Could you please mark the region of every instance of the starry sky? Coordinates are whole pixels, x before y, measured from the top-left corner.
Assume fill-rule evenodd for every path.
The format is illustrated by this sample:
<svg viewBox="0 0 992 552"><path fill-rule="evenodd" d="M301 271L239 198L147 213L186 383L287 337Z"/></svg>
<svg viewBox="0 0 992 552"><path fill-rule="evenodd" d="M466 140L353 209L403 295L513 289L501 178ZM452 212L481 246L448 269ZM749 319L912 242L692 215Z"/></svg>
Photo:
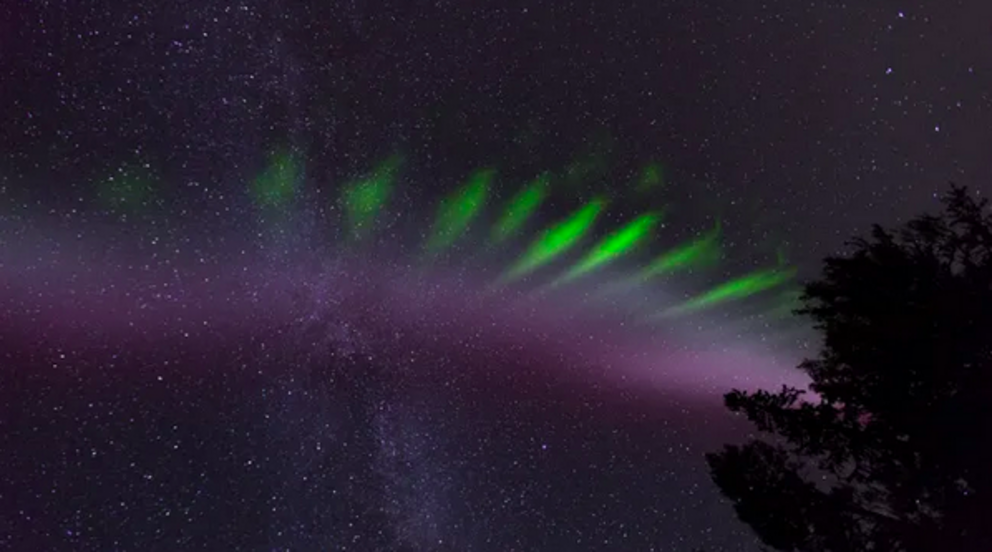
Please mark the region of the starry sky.
<svg viewBox="0 0 992 552"><path fill-rule="evenodd" d="M873 222L892 224L931 209L950 181L992 194L992 8L981 1L759 2L309 2L50 2L0 3L0 451L0 549L35 550L676 551L754 551L756 542L708 480L702 454L747 435L749 429L723 412L719 396L730 389L804 384L793 367L817 342L793 320L766 317L770 303L760 294L686 314L666 309L755 270L786 264L802 279L815 276L821 259ZM655 244L573 285L548 289L540 273L523 285L493 287L494 278L526 249L529 237L602 194L612 200L588 243L647 209L665 210ZM550 170L556 185L520 240L499 250L484 239L497 211L485 210L442 255L425 260L421 250L443 199L483 166L498 170L489 203L501 205L534 175ZM373 243L343 245L341 189L395 153L405 160L388 205L379 214ZM645 260L698 238L715 225L720 229L721 260L604 298L598 291L635 273ZM650 163L661 168L660 184L635 194L630 186ZM290 198L276 210L251 185L271 181Z"/></svg>

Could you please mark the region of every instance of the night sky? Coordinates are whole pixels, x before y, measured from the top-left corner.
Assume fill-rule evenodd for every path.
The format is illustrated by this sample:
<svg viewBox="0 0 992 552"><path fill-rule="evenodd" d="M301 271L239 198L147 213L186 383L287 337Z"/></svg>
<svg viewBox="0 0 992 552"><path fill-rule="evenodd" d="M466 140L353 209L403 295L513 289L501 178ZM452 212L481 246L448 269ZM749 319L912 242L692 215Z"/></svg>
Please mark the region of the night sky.
<svg viewBox="0 0 992 552"><path fill-rule="evenodd" d="M731 389L805 384L794 365L816 352L816 335L786 313L799 283L817 274L819 262L873 222L891 225L930 209L952 181L992 195L992 6L979 0L935 2L499 2L127 2L0 1L0 550L23 551L293 550L416 551L755 551L756 542L709 480L702 454L748 435L748 427L723 412L721 394ZM645 241L570 281L558 277L593 256L635 216L658 216ZM492 237L506 206L538 175L549 175L540 206L505 243ZM356 236L345 192L358 182L385 182L390 194ZM575 244L531 270L513 272L544 235L559 245L575 233ZM581 237L567 221L601 199L603 208ZM375 172L388 159L399 159L396 171Z"/></svg>

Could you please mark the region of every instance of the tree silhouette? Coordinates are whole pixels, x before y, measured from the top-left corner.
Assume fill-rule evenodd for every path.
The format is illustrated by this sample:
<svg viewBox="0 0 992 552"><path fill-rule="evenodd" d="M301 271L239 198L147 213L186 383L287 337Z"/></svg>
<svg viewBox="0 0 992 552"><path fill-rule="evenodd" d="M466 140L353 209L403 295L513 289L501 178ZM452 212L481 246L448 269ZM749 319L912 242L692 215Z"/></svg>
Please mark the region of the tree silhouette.
<svg viewBox="0 0 992 552"><path fill-rule="evenodd" d="M922 215L893 232L875 225L869 239L852 240L850 255L826 258L822 279L806 285L800 314L810 315L825 338L822 353L798 366L812 378L810 393L787 387L776 393L734 391L724 398L729 410L744 414L762 433L750 442L707 455L712 478L733 504L739 518L751 526L767 547L788 551L992 551L992 369L992 221L987 200L976 200L965 188L952 186L940 215Z"/></svg>

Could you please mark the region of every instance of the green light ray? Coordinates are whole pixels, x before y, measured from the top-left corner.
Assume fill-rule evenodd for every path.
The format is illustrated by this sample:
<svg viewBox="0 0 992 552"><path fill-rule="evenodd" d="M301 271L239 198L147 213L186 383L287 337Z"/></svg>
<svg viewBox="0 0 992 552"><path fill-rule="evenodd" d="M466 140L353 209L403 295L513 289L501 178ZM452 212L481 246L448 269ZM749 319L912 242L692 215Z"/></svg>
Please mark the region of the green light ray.
<svg viewBox="0 0 992 552"><path fill-rule="evenodd" d="M681 271L712 266L720 260L721 250L719 240L721 228L718 222L713 230L696 239L680 245L654 259L649 265L632 275L607 285L598 293L602 298L630 292L646 283L653 278L671 274Z"/></svg>
<svg viewBox="0 0 992 552"><path fill-rule="evenodd" d="M281 150L273 153L270 157L268 167L252 181L250 189L253 199L258 206L265 208L282 208L288 205L296 193L302 171L301 163L297 157L287 150Z"/></svg>
<svg viewBox="0 0 992 552"><path fill-rule="evenodd" d="M644 167L637 182L636 189L637 192L646 192L664 186L664 175L662 166L656 163L650 163Z"/></svg>
<svg viewBox="0 0 992 552"><path fill-rule="evenodd" d="M607 134L600 134L596 136L591 136L587 141L582 153L573 158L572 162L567 165L563 172L563 181L565 185L572 186L586 183L604 177L609 170L610 158L614 145L614 140Z"/></svg>
<svg viewBox="0 0 992 552"><path fill-rule="evenodd" d="M661 218L661 213L651 212L639 216L625 226L611 233L604 238L584 257L555 283L565 283L604 266L632 250L650 236L651 231Z"/></svg>
<svg viewBox="0 0 992 552"><path fill-rule="evenodd" d="M547 196L549 184L549 176L545 174L537 178L526 187L517 193L508 203L506 210L493 229L491 238L494 243L501 243L518 234L523 228L525 224L536 211Z"/></svg>
<svg viewBox="0 0 992 552"><path fill-rule="evenodd" d="M98 184L97 194L101 202L109 209L120 212L135 212L148 205L154 197L155 192L149 164L124 164L104 180Z"/></svg>
<svg viewBox="0 0 992 552"><path fill-rule="evenodd" d="M593 156L589 158L577 160L571 163L565 170L565 181L570 184L574 184L594 178L605 170L606 165L605 156Z"/></svg>
<svg viewBox="0 0 992 552"><path fill-rule="evenodd" d="M349 185L343 191L342 198L351 234L354 239L361 239L368 235L372 230L376 217L384 207L392 192L396 174L402 161L401 157L397 155L389 158L376 167L367 178Z"/></svg>
<svg viewBox="0 0 992 552"><path fill-rule="evenodd" d="M719 223L712 231L690 242L676 247L658 257L642 270L638 276L642 281L659 276L693 268L711 266L719 261L721 250L719 241L720 229Z"/></svg>
<svg viewBox="0 0 992 552"><path fill-rule="evenodd" d="M745 298L778 286L790 280L795 274L796 270L792 268L777 268L756 271L732 280L694 297L679 305L663 312L661 316L668 317L696 312L733 301Z"/></svg>
<svg viewBox="0 0 992 552"><path fill-rule="evenodd" d="M605 205L605 200L597 197L564 220L545 230L530 246L523 255L502 277L502 281L512 281L530 273L565 253L577 244L589 231Z"/></svg>
<svg viewBox="0 0 992 552"><path fill-rule="evenodd" d="M439 206L437 215L431 237L427 243L427 251L432 254L436 254L451 246L465 231L481 210L488 196L490 186L496 171L492 169L483 169L475 172L470 178L467 184L444 199Z"/></svg>
<svg viewBox="0 0 992 552"><path fill-rule="evenodd" d="M776 249L776 258L779 266L785 266L787 263L787 258L784 246L781 246Z"/></svg>
<svg viewBox="0 0 992 552"><path fill-rule="evenodd" d="M795 316L795 311L803 306L801 299L803 292L800 288L782 292L777 297L774 306L763 315L766 319L775 320L781 320L790 318Z"/></svg>

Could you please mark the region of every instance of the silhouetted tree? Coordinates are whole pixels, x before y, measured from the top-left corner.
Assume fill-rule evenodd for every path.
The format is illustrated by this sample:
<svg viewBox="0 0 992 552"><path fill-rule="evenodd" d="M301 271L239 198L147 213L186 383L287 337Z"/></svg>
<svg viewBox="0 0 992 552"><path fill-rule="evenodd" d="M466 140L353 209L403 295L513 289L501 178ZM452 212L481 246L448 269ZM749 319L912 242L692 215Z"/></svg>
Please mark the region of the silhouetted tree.
<svg viewBox="0 0 992 552"><path fill-rule="evenodd" d="M822 353L798 366L812 378L811 393L790 388L776 392L732 392L725 397L727 408L745 415L762 432L762 437L706 456L714 480L733 504L740 519L751 526L767 546L786 551L992 551L992 296L992 221L987 200L976 200L965 188L953 186L945 198L942 214L920 216L894 232L875 226L869 238L853 240L851 254L827 258L822 279L806 285L800 314L810 315L825 338Z"/></svg>

